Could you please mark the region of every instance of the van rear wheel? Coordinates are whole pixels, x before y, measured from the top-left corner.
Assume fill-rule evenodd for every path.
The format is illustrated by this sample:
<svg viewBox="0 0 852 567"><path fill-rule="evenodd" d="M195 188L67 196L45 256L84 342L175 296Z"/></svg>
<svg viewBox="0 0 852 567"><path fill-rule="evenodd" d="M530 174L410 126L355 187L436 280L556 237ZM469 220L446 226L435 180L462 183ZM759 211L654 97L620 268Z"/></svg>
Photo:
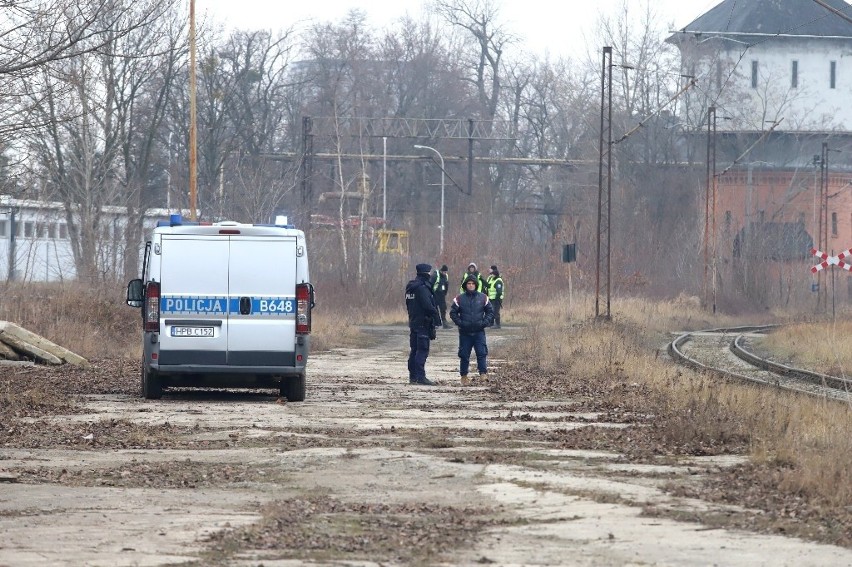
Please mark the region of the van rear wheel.
<svg viewBox="0 0 852 567"><path fill-rule="evenodd" d="M142 396L146 399L160 399L162 396L162 384L159 375L156 371L150 369L143 363L142 370L141 384L142 388Z"/></svg>
<svg viewBox="0 0 852 567"><path fill-rule="evenodd" d="M306 394L306 377L305 372L297 376L287 377L283 377L281 382L280 389L281 396L292 402L300 402L305 400Z"/></svg>

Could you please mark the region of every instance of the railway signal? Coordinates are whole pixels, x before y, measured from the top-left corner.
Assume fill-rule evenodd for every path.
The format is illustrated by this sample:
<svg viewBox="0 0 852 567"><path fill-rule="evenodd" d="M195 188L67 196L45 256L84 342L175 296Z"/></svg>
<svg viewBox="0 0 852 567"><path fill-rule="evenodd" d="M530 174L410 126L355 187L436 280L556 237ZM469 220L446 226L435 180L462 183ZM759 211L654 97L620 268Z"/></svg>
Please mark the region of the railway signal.
<svg viewBox="0 0 852 567"><path fill-rule="evenodd" d="M816 249L812 248L810 253L814 256L822 260L822 262L812 267L810 271L814 274L832 265L835 265L852 273L852 263L847 263L847 262L852 262L852 249L848 249L836 256L832 256Z"/></svg>

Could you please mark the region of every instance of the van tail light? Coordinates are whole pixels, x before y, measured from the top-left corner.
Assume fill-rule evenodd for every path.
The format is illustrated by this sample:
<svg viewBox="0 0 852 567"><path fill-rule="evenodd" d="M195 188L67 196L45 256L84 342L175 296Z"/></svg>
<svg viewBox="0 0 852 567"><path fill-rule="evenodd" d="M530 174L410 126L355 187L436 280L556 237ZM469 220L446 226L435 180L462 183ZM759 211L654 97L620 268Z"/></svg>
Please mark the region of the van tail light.
<svg viewBox="0 0 852 567"><path fill-rule="evenodd" d="M147 285L145 299L143 317L143 327L145 332L158 332L160 327L159 323L160 315L160 284L157 282L149 282Z"/></svg>
<svg viewBox="0 0 852 567"><path fill-rule="evenodd" d="M311 310L312 288L311 284L305 283L296 285L296 333L301 334L310 334L311 330Z"/></svg>

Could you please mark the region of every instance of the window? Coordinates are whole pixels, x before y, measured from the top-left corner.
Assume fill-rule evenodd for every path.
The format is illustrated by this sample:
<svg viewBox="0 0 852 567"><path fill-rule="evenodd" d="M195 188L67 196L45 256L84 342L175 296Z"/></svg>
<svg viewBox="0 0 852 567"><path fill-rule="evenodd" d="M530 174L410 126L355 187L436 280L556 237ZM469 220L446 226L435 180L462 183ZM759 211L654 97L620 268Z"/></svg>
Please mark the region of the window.
<svg viewBox="0 0 852 567"><path fill-rule="evenodd" d="M758 220L760 223L764 223L765 221L765 211L763 210L759 210L758 213Z"/></svg>
<svg viewBox="0 0 852 567"><path fill-rule="evenodd" d="M46 224L43 222L38 222L36 225L36 233L38 238L44 238L46 235Z"/></svg>
<svg viewBox="0 0 852 567"><path fill-rule="evenodd" d="M24 237L29 238L33 238L35 233L35 223L32 221L24 221Z"/></svg>
<svg viewBox="0 0 852 567"><path fill-rule="evenodd" d="M53 239L57 238L56 237L57 231L57 227L56 223L49 223L48 226L48 238Z"/></svg>
<svg viewBox="0 0 852 567"><path fill-rule="evenodd" d="M830 61L830 88L835 90L836 86L836 61Z"/></svg>
<svg viewBox="0 0 852 567"><path fill-rule="evenodd" d="M726 211L725 212L724 221L725 229L724 229L726 234L729 234L731 230L732 220L732 213L730 210Z"/></svg>
<svg viewBox="0 0 852 567"><path fill-rule="evenodd" d="M59 238L62 239L68 239L68 234L67 225L64 223L60 223L59 226Z"/></svg>
<svg viewBox="0 0 852 567"><path fill-rule="evenodd" d="M0 219L0 237L5 238L7 235L7 227L8 221L4 219Z"/></svg>
<svg viewBox="0 0 852 567"><path fill-rule="evenodd" d="M752 88L757 88L758 84L758 61L754 60L753 59L751 69L751 84Z"/></svg>
<svg viewBox="0 0 852 567"><path fill-rule="evenodd" d="M23 228L22 225L24 224L20 221L16 221L15 226L15 236L17 237L21 237Z"/></svg>
<svg viewBox="0 0 852 567"><path fill-rule="evenodd" d="M798 223L802 225L806 224L805 223L806 217L804 212L800 212L798 215Z"/></svg>
<svg viewBox="0 0 852 567"><path fill-rule="evenodd" d="M832 236L837 236L838 234L838 224L837 213L833 212L831 216L831 222Z"/></svg>
<svg viewBox="0 0 852 567"><path fill-rule="evenodd" d="M798 60L792 61L791 76L791 88L798 88Z"/></svg>

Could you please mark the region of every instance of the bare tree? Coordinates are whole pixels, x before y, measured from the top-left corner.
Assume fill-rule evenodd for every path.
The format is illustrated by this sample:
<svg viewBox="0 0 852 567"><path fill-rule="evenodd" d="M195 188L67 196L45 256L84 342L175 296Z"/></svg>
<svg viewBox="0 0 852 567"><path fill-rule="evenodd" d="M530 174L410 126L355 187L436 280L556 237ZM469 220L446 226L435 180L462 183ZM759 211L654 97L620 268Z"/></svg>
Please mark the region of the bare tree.
<svg viewBox="0 0 852 567"><path fill-rule="evenodd" d="M163 97L161 92L159 105L149 105L152 84L148 82L159 71L159 66L148 61L173 47L174 43L162 42L163 31L153 23L133 27L129 24L152 12L151 3L161 9L164 2L153 0L149 2L135 2L132 7L113 6L123 17L116 19L112 11L100 14L117 29L112 36L105 31L97 36L96 49L87 50L83 44L76 44L80 52L76 57L62 58L43 64L38 74L32 73L21 83L27 96L29 110L21 116L30 127L24 137L35 159L35 174L43 176L45 188L64 203L66 220L78 276L82 278L118 275L105 273L98 260L101 248L121 246L112 231L106 231L102 224L107 206L130 206L137 216L143 204L142 194L148 178L157 127L162 117ZM126 247L132 251L138 244L139 230L129 230L135 241ZM123 32L131 26L132 33Z"/></svg>
<svg viewBox="0 0 852 567"><path fill-rule="evenodd" d="M517 39L500 24L498 5L492 0L435 0L435 9L448 23L465 31L472 48L466 55L472 74L463 78L475 87L479 102L479 111L482 118L488 120L494 119L500 99L503 76L502 66L505 49Z"/></svg>
<svg viewBox="0 0 852 567"><path fill-rule="evenodd" d="M36 128L44 124L25 121L30 117L22 105L43 103L49 93L29 91L29 96L21 98L24 87L20 84L24 79L42 74L46 65L77 58L85 54L105 49L119 38L151 24L167 14L174 0L135 3L122 0L95 0L84 2L76 0L11 0L3 3L3 18L0 22L0 74L3 78L3 85L0 89L0 138L7 137L13 132L26 128Z"/></svg>

